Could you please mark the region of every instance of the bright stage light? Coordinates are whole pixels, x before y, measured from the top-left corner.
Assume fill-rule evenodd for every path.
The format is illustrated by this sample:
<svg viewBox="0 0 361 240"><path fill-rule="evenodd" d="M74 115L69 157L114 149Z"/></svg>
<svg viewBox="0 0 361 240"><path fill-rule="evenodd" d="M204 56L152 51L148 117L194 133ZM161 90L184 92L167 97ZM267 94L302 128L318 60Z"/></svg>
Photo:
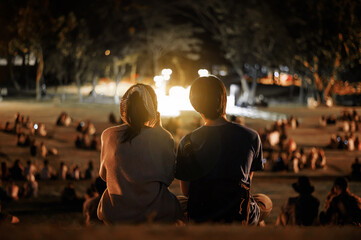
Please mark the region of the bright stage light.
<svg viewBox="0 0 361 240"><path fill-rule="evenodd" d="M156 75L158 76L156 76L153 78L154 82L161 82L165 79L164 78L163 76Z"/></svg>
<svg viewBox="0 0 361 240"><path fill-rule="evenodd" d="M189 98L190 86L186 89L180 86L175 86L169 89L169 95L166 95L164 89L156 88L156 92L158 101L158 110L162 116L169 117L176 117L180 115L181 111L195 111L191 104ZM227 102L226 113L230 115L240 116L257 119L262 119L275 121L279 119L283 119L287 117L283 114L274 113L260 110L253 108L242 108L235 105L235 97L231 95L227 97Z"/></svg>
<svg viewBox="0 0 361 240"><path fill-rule="evenodd" d="M156 89L157 96L158 100L158 109L161 115L164 116L172 117L179 116L181 111L194 111L194 110L189 100L189 92L190 88L186 89L180 86L175 86L169 89L169 95L167 95L159 89Z"/></svg>
<svg viewBox="0 0 361 240"><path fill-rule="evenodd" d="M198 73L200 77L205 77L209 76L209 73L207 69L200 69L199 68Z"/></svg>
<svg viewBox="0 0 361 240"><path fill-rule="evenodd" d="M163 79L166 81L170 80L170 75L163 75Z"/></svg>
<svg viewBox="0 0 361 240"><path fill-rule="evenodd" d="M161 74L165 76L166 75L170 76L172 74L172 70L170 69L163 69L161 72Z"/></svg>

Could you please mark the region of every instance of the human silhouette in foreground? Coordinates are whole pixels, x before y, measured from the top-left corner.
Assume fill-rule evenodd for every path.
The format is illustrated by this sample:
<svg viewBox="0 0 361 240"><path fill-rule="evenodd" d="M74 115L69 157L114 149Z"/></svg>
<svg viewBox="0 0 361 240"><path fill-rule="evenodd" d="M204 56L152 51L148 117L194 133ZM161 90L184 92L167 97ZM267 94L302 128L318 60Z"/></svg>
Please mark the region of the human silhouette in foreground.
<svg viewBox="0 0 361 240"><path fill-rule="evenodd" d="M229 121L225 118L226 102L226 89L221 80L213 76L197 78L192 84L190 91L190 101L195 110L201 114L205 124L184 137L178 147L176 173L176 178L180 179L182 193L189 199L182 198L182 202L186 207L189 220L197 223L206 222L219 222L224 223L239 222L245 224L264 224L263 220L268 216L272 208L272 202L265 194L256 194L252 196L250 191L253 171L263 170L262 149L260 138L256 131Z"/></svg>
<svg viewBox="0 0 361 240"><path fill-rule="evenodd" d="M284 226L289 225L298 225L309 226L317 224L318 211L320 203L318 199L311 195L313 194L314 188L311 184L309 178L304 176L299 177L297 182L292 184L293 189L300 194L296 197L290 197L284 204L281 208L281 211L276 221L276 225L280 225Z"/></svg>
<svg viewBox="0 0 361 240"><path fill-rule="evenodd" d="M324 225L352 225L361 226L361 198L357 196L350 192L347 179L343 177L338 177L335 181L331 190L326 200L325 206L325 210L320 213L320 223Z"/></svg>
<svg viewBox="0 0 361 240"><path fill-rule="evenodd" d="M111 127L103 131L101 138L101 162L99 174L102 179L106 181L107 187L99 203L98 218L107 224L120 223L165 222L170 223L175 222L182 217L182 210L176 197L168 189L174 178L175 157L174 150L174 141L170 133L160 126L160 118L157 109L157 97L151 85L137 84L129 88L122 98L120 109L121 117L126 124Z"/></svg>

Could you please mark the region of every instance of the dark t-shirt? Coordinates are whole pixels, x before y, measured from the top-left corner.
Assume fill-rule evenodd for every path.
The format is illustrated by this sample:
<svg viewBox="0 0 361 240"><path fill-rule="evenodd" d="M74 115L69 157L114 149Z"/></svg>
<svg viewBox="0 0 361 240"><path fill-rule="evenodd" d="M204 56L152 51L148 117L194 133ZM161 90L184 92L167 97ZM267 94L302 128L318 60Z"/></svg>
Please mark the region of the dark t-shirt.
<svg viewBox="0 0 361 240"><path fill-rule="evenodd" d="M236 219L230 217L224 216L225 219L219 218L213 218L213 216L221 216L223 211L233 211L237 215L240 209L236 199L240 196L239 187L241 182L250 188L250 171L263 170L262 157L262 151L261 142L259 136L255 131L243 126L229 122L219 126L203 126L197 129L183 138L179 146L177 156L176 174L175 177L184 181L190 181L188 208L188 214L191 220L198 222L209 221L232 221ZM259 209L252 200L250 210L250 218L249 222L258 221L259 215Z"/></svg>

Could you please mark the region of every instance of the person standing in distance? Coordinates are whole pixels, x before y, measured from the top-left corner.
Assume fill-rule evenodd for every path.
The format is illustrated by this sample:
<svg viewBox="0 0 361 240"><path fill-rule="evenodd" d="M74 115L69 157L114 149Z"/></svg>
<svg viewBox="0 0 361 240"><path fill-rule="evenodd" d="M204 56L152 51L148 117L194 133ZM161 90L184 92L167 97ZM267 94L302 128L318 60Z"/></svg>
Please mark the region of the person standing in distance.
<svg viewBox="0 0 361 240"><path fill-rule="evenodd" d="M206 222L218 222L225 223L238 222L251 225L262 224L264 219L269 215L272 208L272 201L265 194L256 194L251 197L250 190L253 172L263 170L262 155L262 148L260 138L257 132L244 126L228 121L225 114L227 98L225 86L221 80L214 76L197 78L192 84L190 91L190 100L193 107L204 119L205 124L187 135L182 139L177 151L176 178L180 180L180 187L187 200L183 197L181 201L189 220L197 223Z"/></svg>

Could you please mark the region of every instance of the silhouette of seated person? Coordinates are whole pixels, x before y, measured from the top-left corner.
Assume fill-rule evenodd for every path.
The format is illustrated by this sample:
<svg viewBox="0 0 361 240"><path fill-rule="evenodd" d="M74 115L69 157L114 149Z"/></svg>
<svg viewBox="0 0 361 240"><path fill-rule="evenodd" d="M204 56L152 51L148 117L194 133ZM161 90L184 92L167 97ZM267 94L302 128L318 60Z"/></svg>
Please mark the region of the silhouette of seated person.
<svg viewBox="0 0 361 240"><path fill-rule="evenodd" d="M38 151L38 145L36 139L33 139L30 144L30 152L31 156L35 157L37 155Z"/></svg>
<svg viewBox="0 0 361 240"><path fill-rule="evenodd" d="M5 126L3 130L4 132L9 133L13 133L13 127L12 129L11 124L8 120L5 124Z"/></svg>
<svg viewBox="0 0 361 240"><path fill-rule="evenodd" d="M75 165L72 170L71 177L73 180L80 180L81 178L81 173L78 165Z"/></svg>
<svg viewBox="0 0 361 240"><path fill-rule="evenodd" d="M339 145L339 143L337 139L337 136L334 134L332 134L330 140L329 144L327 146L328 148L333 149L337 149Z"/></svg>
<svg viewBox="0 0 361 240"><path fill-rule="evenodd" d="M14 180L24 180L24 168L21 164L19 159L16 159L12 167L9 169L11 177Z"/></svg>
<svg viewBox="0 0 361 240"><path fill-rule="evenodd" d="M350 125L349 121L343 121L342 126L343 127L339 130L341 130L346 133L350 131Z"/></svg>
<svg viewBox="0 0 361 240"><path fill-rule="evenodd" d="M308 226L315 225L317 220L318 213L318 209L320 204L319 200L312 195L314 188L311 184L309 178L304 176L299 177L297 182L292 184L293 189L300 194L296 197L290 197L284 204L281 208L281 212L276 221L276 225L280 225L284 226L289 225L297 225Z"/></svg>
<svg viewBox="0 0 361 240"><path fill-rule="evenodd" d="M77 195L76 191L74 187L73 183L70 182L63 190L61 195L61 199L64 204L68 206L75 207L81 207L82 201Z"/></svg>
<svg viewBox="0 0 361 240"><path fill-rule="evenodd" d="M297 118L292 115L291 115L288 121L292 129L297 129L295 128L299 127L299 122Z"/></svg>
<svg viewBox="0 0 361 240"><path fill-rule="evenodd" d="M316 163L316 168L318 168L325 169L327 166L327 161L324 150L322 149L317 149L317 156L318 156L315 165Z"/></svg>
<svg viewBox="0 0 361 240"><path fill-rule="evenodd" d="M361 142L358 136L357 135L354 142L355 148L355 150L361 150Z"/></svg>
<svg viewBox="0 0 361 240"><path fill-rule="evenodd" d="M6 212L2 210L2 203L0 199L0 225L5 224L16 224L20 222L19 218L10 214L9 214Z"/></svg>
<svg viewBox="0 0 361 240"><path fill-rule="evenodd" d="M351 166L351 178L355 180L361 180L361 163L360 165L359 160L356 156L354 163Z"/></svg>
<svg viewBox="0 0 361 240"><path fill-rule="evenodd" d="M2 162L1 163L1 180L5 180L5 181L9 179L10 177L10 172L6 162L4 161Z"/></svg>
<svg viewBox="0 0 361 240"><path fill-rule="evenodd" d="M63 161L62 163L61 161L58 173L58 179L63 180L67 179L68 177L69 179L68 172L68 168Z"/></svg>
<svg viewBox="0 0 361 240"><path fill-rule="evenodd" d="M30 129L34 126L33 125L32 121L31 121L29 116L27 116L25 120L23 122L23 127L25 127L26 129Z"/></svg>
<svg viewBox="0 0 361 240"><path fill-rule="evenodd" d="M85 127L85 125L84 121L81 121L77 124L76 129L78 132L83 132Z"/></svg>
<svg viewBox="0 0 361 240"><path fill-rule="evenodd" d="M90 143L90 149L92 150L96 150L94 151L100 150L100 142L99 138L95 135L94 134Z"/></svg>
<svg viewBox="0 0 361 240"><path fill-rule="evenodd" d="M49 161L45 159L43 165L43 167L40 173L40 176L41 180L48 180L52 178L52 170L50 166L49 165Z"/></svg>
<svg viewBox="0 0 361 240"><path fill-rule="evenodd" d="M320 223L324 225L353 225L360 226L361 222L361 198L357 196L350 192L347 179L343 177L338 177L335 181L333 186L330 192L327 197L325 205L325 210L320 213Z"/></svg>
<svg viewBox="0 0 361 240"><path fill-rule="evenodd" d="M70 116L65 112L62 112L59 116L56 123L57 126L69 126L71 124L72 120Z"/></svg>
<svg viewBox="0 0 361 240"><path fill-rule="evenodd" d="M88 167L85 172L85 179L92 179L94 174L94 171L93 162L89 161L88 166Z"/></svg>
<svg viewBox="0 0 361 240"><path fill-rule="evenodd" d="M345 121L350 120L348 121L352 120L352 116L349 110L346 109L346 110L341 111L341 114L339 118L341 120L347 120Z"/></svg>
<svg viewBox="0 0 361 240"><path fill-rule="evenodd" d="M84 127L83 132L84 133L87 135L89 134L90 135L94 135L96 133L96 129L94 125L94 124L89 121L88 120Z"/></svg>
<svg viewBox="0 0 361 240"><path fill-rule="evenodd" d="M284 153L280 153L277 158L275 163L273 164L272 171L283 171L287 169L285 162L285 158Z"/></svg>
<svg viewBox="0 0 361 240"><path fill-rule="evenodd" d="M37 169L35 165L33 164L32 163L30 160L27 160L26 163L26 167L24 169L24 175L26 179L29 175L31 175L35 176L37 172Z"/></svg>
<svg viewBox="0 0 361 240"><path fill-rule="evenodd" d="M328 117L327 117L326 121L327 125L335 125L337 121L337 120L336 116L332 115Z"/></svg>
<svg viewBox="0 0 361 240"><path fill-rule="evenodd" d="M341 150L346 149L347 147L347 145L345 143L345 139L338 135L337 135L336 139L337 139L338 144L337 148Z"/></svg>
<svg viewBox="0 0 361 240"><path fill-rule="evenodd" d="M46 124L41 123L39 124L34 124L35 135L38 135L43 137L47 136L47 131L45 125Z"/></svg>
<svg viewBox="0 0 361 240"><path fill-rule="evenodd" d="M27 180L25 184L24 185L24 191L23 196L27 198L30 198L37 197L38 193L38 183L35 178L35 176L30 174L30 175L27 176Z"/></svg>
<svg viewBox="0 0 361 240"><path fill-rule="evenodd" d="M298 173L300 169L300 161L301 155L299 151L295 151L290 154L289 155L288 166L289 164L289 170L290 170L295 173Z"/></svg>
<svg viewBox="0 0 361 240"><path fill-rule="evenodd" d="M84 202L83 207L83 215L85 219L85 224L87 225L98 224L102 224L103 222L98 219L97 214L98 205L101 197L107 186L106 187L106 182L104 182L99 176L95 181L95 188L96 192L93 197L90 198Z"/></svg>
<svg viewBox="0 0 361 240"><path fill-rule="evenodd" d="M19 185L18 187L12 179L10 179L10 182L8 186L7 187L7 195L9 199L17 201L18 199L19 201L20 190Z"/></svg>
<svg viewBox="0 0 361 240"><path fill-rule="evenodd" d="M82 149L86 149L90 148L91 144L91 142L89 138L89 135L85 134L81 134L83 135L77 135L76 139L75 140L75 144L76 148Z"/></svg>
<svg viewBox="0 0 361 240"><path fill-rule="evenodd" d="M24 147L30 146L30 144L31 140L29 135L25 135L24 133L19 133L17 136L17 146Z"/></svg>
<svg viewBox="0 0 361 240"><path fill-rule="evenodd" d="M352 119L357 122L361 121L360 120L360 119L359 115L355 109L353 109L352 114Z"/></svg>
<svg viewBox="0 0 361 240"><path fill-rule="evenodd" d="M354 151L355 149L355 138L354 134L351 134L346 138L345 143L347 146L347 150L350 151Z"/></svg>
<svg viewBox="0 0 361 240"><path fill-rule="evenodd" d="M7 192L5 188L4 189L2 185L2 181L0 178L0 203L1 205L1 201L6 201L10 200L10 199L7 194Z"/></svg>
<svg viewBox="0 0 361 240"><path fill-rule="evenodd" d="M108 119L109 123L113 124L117 124L118 123L115 115L113 112L111 112L108 117Z"/></svg>
<svg viewBox="0 0 361 240"><path fill-rule="evenodd" d="M83 138L79 135L77 135L75 140L75 144L76 148L82 148L83 146Z"/></svg>

